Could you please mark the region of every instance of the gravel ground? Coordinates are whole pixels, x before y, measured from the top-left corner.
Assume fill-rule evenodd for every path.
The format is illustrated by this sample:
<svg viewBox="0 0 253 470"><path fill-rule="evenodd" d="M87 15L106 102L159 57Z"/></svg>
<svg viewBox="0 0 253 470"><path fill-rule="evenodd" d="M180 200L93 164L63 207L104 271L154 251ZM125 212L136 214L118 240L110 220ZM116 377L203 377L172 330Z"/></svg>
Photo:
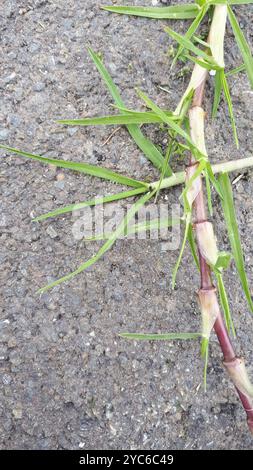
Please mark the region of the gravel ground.
<svg viewBox="0 0 253 470"><path fill-rule="evenodd" d="M171 291L171 271L177 257L177 251L167 251L164 240L118 241L113 249L94 267L65 285L60 286L40 297L34 292L46 283L72 270L93 253L98 246L74 240L72 233L75 217L67 216L37 224L31 222L31 217L68 203L115 191L115 185L11 156L1 159L1 272L0 323L1 412L0 430L2 449L251 449L253 442L247 431L244 413L222 367L220 351L215 336L211 344L207 394L199 385L202 380L202 365L196 343L135 343L121 339L117 333L124 331L156 332L198 330L199 313L195 294L199 280L188 250L179 273L176 291ZM189 71L179 64L169 77L168 48L172 43L163 30L165 22L116 16L99 10L106 0L38 0L30 1L2 0L1 7L0 141L22 149L56 157L101 164L137 178L157 178L157 172L151 168L123 128L103 147L111 132L110 128L68 129L55 124L55 119L107 113L112 101L86 51L88 44L101 53L128 106L137 106L134 88L140 86L161 105L174 108L189 78ZM225 106L221 106L216 123L207 120L208 148L212 161L251 155L253 99L246 76L241 74L230 80L241 147L239 152L235 149ZM238 353L243 353L253 376L252 322L232 265L226 279L238 334ZM253 214L252 202L253 174L249 172L233 187L249 277L253 286L253 267L252 244ZM220 207L214 194L215 221L220 247L227 248L227 240ZM240 64L240 58L229 28L226 46L228 66ZM250 41L252 10L241 6L238 10L241 25ZM164 134L156 127L148 126L144 131L163 147ZM179 188L164 194L170 203L177 202ZM207 91L206 110L211 111L212 83ZM187 24L169 22L178 31L184 31ZM132 1L128 4L151 5L151 1Z"/></svg>

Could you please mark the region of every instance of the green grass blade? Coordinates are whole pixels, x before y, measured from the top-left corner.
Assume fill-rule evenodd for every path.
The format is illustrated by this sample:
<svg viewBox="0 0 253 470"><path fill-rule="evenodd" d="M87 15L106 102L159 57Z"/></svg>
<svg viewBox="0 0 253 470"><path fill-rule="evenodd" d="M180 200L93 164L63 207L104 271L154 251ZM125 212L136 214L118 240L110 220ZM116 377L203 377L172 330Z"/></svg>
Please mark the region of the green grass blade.
<svg viewBox="0 0 253 470"><path fill-rule="evenodd" d="M225 74L227 78L228 77L244 71L246 70L245 64L244 63L242 64L241 65L237 67L232 69Z"/></svg>
<svg viewBox="0 0 253 470"><path fill-rule="evenodd" d="M142 187L148 187L147 183L137 181L137 180L130 178L105 168L85 163L80 163L64 160L49 158L21 151L17 149L0 144L0 148L4 149L11 153L14 153L20 156L38 161L42 163L47 164L53 165L62 168L64 168L83 173L96 177L103 179L109 180L124 185L137 188Z"/></svg>
<svg viewBox="0 0 253 470"><path fill-rule="evenodd" d="M94 256L79 266L77 269L70 273L57 280L38 290L38 293L42 294L46 291L62 283L70 280L97 262L113 245L125 230L131 220L137 211L154 195L155 191L153 191L146 194L140 198L137 202L132 205L127 214L123 219L111 236L102 246Z"/></svg>
<svg viewBox="0 0 253 470"><path fill-rule="evenodd" d="M204 343L202 341L202 353L204 361L203 378L204 391L206 392L207 388L207 371L208 367L209 351L209 342L206 338L204 342ZM204 344L205 344L204 347L203 344Z"/></svg>
<svg viewBox="0 0 253 470"><path fill-rule="evenodd" d="M86 126L109 125L120 125L137 124L141 125L142 124L159 123L163 121L154 113L150 112L133 112L131 113L105 116L80 119L74 119L58 120L57 123L65 125L78 126Z"/></svg>
<svg viewBox="0 0 253 470"><path fill-rule="evenodd" d="M214 64L209 62L207 62L202 59L201 60L196 57L193 56L188 53L185 53L184 56L186 59L190 60L196 64L197 64L204 68L208 70L208 71L215 70L219 71L221 69L220 66Z"/></svg>
<svg viewBox="0 0 253 470"><path fill-rule="evenodd" d="M236 219L236 214L234 205L232 189L228 174L227 173L223 173L219 175L219 181L220 185L223 195L222 205L225 219L232 252L237 270L241 283L243 290L249 306L253 313L253 302L252 300L245 268L242 248L240 238L239 231Z"/></svg>
<svg viewBox="0 0 253 470"><path fill-rule="evenodd" d="M192 255L195 263L198 269L199 270L200 270L199 259L197 251L197 248L193 232L192 224L189 224L187 239L188 240Z"/></svg>
<svg viewBox="0 0 253 470"><path fill-rule="evenodd" d="M188 133L184 131L181 127L168 116L166 115L164 111L160 108L146 95L141 91L137 90L138 94L143 101L145 102L147 106L153 110L157 115L161 117L162 121L167 124L170 128L183 138L195 151L199 157L205 157L195 145L191 139Z"/></svg>
<svg viewBox="0 0 253 470"><path fill-rule="evenodd" d="M171 139L171 140L166 153L165 159L161 173L161 174L155 198L155 204L157 200L160 190L162 181L163 181L166 171L166 169L169 163L173 150L174 139Z"/></svg>
<svg viewBox="0 0 253 470"><path fill-rule="evenodd" d="M198 43L206 48L210 49L211 50L210 44L209 44L205 41L201 39L201 38L196 35L193 35L193 41L197 42Z"/></svg>
<svg viewBox="0 0 253 470"><path fill-rule="evenodd" d="M228 3L232 5L237 5L248 4L252 4L253 2L253 0L228 0Z"/></svg>
<svg viewBox="0 0 253 470"><path fill-rule="evenodd" d="M143 113L143 112L136 110L123 107L118 106L114 104L112 104L112 107L116 109L121 111L123 115L124 114L139 114L141 113L146 114L146 112ZM164 112L174 120L177 121L179 120L179 116L176 116L172 111L168 111L168 110ZM150 112L147 112L147 114L153 114L153 115L155 114L150 111Z"/></svg>
<svg viewBox="0 0 253 470"><path fill-rule="evenodd" d="M213 119L216 117L220 101L221 97L222 89L223 85L222 78L222 71L216 71L215 78L215 88L213 105L212 112L212 117Z"/></svg>
<svg viewBox="0 0 253 470"><path fill-rule="evenodd" d="M202 7L198 14L192 23L184 36L185 38L190 40L198 28L200 24L208 10L209 6L204 5L206 6ZM185 48L181 45L180 45L177 52L175 57L173 60L171 68L172 67L176 64L176 63L178 59L182 53L184 49Z"/></svg>
<svg viewBox="0 0 253 470"><path fill-rule="evenodd" d="M228 3L232 5L237 5L248 4L252 4L253 2L253 0L228 0Z"/></svg>
<svg viewBox="0 0 253 470"><path fill-rule="evenodd" d="M165 30L168 34L184 48L193 53L198 57L201 57L208 63L216 64L215 63L213 59L212 56L208 55L207 53L196 46L185 36L183 36L174 31L170 28L166 26Z"/></svg>
<svg viewBox="0 0 253 470"><path fill-rule="evenodd" d="M236 335L230 309L227 295L223 279L222 274L218 273L216 273L216 275L218 286L219 295L221 304L224 314L225 322L228 333L230 333L230 329L232 332L235 339Z"/></svg>
<svg viewBox="0 0 253 470"><path fill-rule="evenodd" d="M249 4L253 3L253 0L226 0L228 1L222 0L207 0L210 5L224 4L233 5L238 5Z"/></svg>
<svg viewBox="0 0 253 470"><path fill-rule="evenodd" d="M155 334L149 334L129 333L122 333L118 336L120 336L124 338L138 340L186 340L197 339L201 337L201 333L177 333Z"/></svg>
<svg viewBox="0 0 253 470"><path fill-rule="evenodd" d="M224 92L225 97L227 102L230 118L234 136L236 147L239 148L239 143L238 139L236 126L234 114L233 110L233 106L229 88L228 84L224 71L222 71L221 76L222 84Z"/></svg>
<svg viewBox="0 0 253 470"><path fill-rule="evenodd" d="M184 251L187 239L188 238L189 228L191 224L190 219L190 215L192 214L187 214L186 224L185 229L184 236L182 244L178 258L175 266L173 270L172 279L172 289L176 288L175 287L176 282L176 278L179 267L181 263L182 258Z"/></svg>
<svg viewBox="0 0 253 470"><path fill-rule="evenodd" d="M183 4L181 5L176 5L165 7L156 7L122 6L106 6L100 7L104 10L115 13L131 15L145 17L155 19L188 19L195 18L199 11L199 7L194 4Z"/></svg>
<svg viewBox="0 0 253 470"><path fill-rule="evenodd" d="M126 126L130 134L138 146L147 158L152 162L154 166L161 170L164 162L164 158L157 148L150 140L145 137L140 129L137 125L131 124ZM120 106L124 107L125 105L116 86L113 81L112 78L97 54L90 48L88 50L90 55L96 66L99 72L107 86L116 104ZM169 167L165 175L169 177L172 173L172 170Z"/></svg>
<svg viewBox="0 0 253 470"><path fill-rule="evenodd" d="M250 48L246 40L237 20L231 8L231 7L228 6L228 14L229 20L233 30L236 41L241 53L246 69L251 86L253 89L253 58L251 54Z"/></svg>
<svg viewBox="0 0 253 470"><path fill-rule="evenodd" d="M206 165L206 171L210 180L210 181L215 189L217 193L222 200L223 196L220 186L219 182L216 178L213 172L212 166L211 165L209 161L208 161Z"/></svg>
<svg viewBox="0 0 253 470"><path fill-rule="evenodd" d="M122 192L112 195L108 196L104 196L104 197L78 203L73 204L63 207L62 207L41 215L31 220L34 222L42 221L43 220L54 217L64 214L80 210L83 208L108 203L142 194L143 193L148 192L149 189L146 187L142 187L131 190Z"/></svg>

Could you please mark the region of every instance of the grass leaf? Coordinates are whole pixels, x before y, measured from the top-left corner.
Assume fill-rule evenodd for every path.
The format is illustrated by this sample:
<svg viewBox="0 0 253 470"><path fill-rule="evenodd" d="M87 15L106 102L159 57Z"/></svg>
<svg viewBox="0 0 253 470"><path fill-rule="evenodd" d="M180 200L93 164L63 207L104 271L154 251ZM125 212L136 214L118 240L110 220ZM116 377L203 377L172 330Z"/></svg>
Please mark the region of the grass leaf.
<svg viewBox="0 0 253 470"><path fill-rule="evenodd" d="M137 124L142 125L140 124L158 123L162 122L161 118L152 112L129 112L125 114L120 114L104 116L95 117L79 119L74 119L58 120L57 123L65 125L78 126L86 126L109 125L120 125ZM168 115L172 115L169 112Z"/></svg>
<svg viewBox="0 0 253 470"><path fill-rule="evenodd" d="M144 187L148 187L147 183L137 181L137 180L130 178L105 168L85 163L81 163L64 160L49 158L21 151L17 149L0 144L0 148L4 149L11 153L41 162L41 163L53 165L62 168L64 168L83 173L96 177L103 179L109 180L124 185L137 188Z"/></svg>
<svg viewBox="0 0 253 470"><path fill-rule="evenodd" d="M184 56L186 59L190 60L196 64L197 64L206 69L209 71L213 70L220 71L221 67L213 63L208 62L202 59L198 59L197 57L193 56L188 53L185 53Z"/></svg>
<svg viewBox="0 0 253 470"><path fill-rule="evenodd" d="M233 107L232 101L228 84L224 71L221 71L221 77L224 93L228 106L229 113L232 127L235 141L237 149L238 147L239 149L239 143L237 133L236 125L234 116Z"/></svg>
<svg viewBox="0 0 253 470"><path fill-rule="evenodd" d="M202 356L204 360L203 379L204 390L206 393L207 387L207 371L208 367L209 351L209 343L208 339L204 338L206 339L202 340Z"/></svg>
<svg viewBox="0 0 253 470"><path fill-rule="evenodd" d="M145 102L147 106L153 110L158 116L160 116L164 123L165 123L174 131L184 139L190 145L192 149L194 149L200 159L202 157L207 157L201 153L201 152L195 145L191 139L188 133L184 131L181 127L168 116L167 116L165 112L160 108L146 95L141 91L137 89L137 92L141 99Z"/></svg>
<svg viewBox="0 0 253 470"><path fill-rule="evenodd" d="M219 67L215 62L212 57L212 56L209 55L204 51L196 46L185 36L183 36L174 31L170 28L166 26L165 31L175 40L184 48L193 53L198 57L202 57L206 62L217 66L218 67Z"/></svg>
<svg viewBox="0 0 253 470"><path fill-rule="evenodd" d="M235 262L237 270L241 283L243 290L249 306L253 313L253 302L252 300L245 268L242 248L240 238L239 231L236 219L236 214L234 205L232 189L228 174L226 173L221 173L218 178L223 195L222 205L225 219L232 252Z"/></svg>
<svg viewBox="0 0 253 470"><path fill-rule="evenodd" d="M215 88L213 105L212 112L212 118L214 119L216 117L220 101L221 97L222 90L223 86L222 77L222 71L216 71L215 78L214 77L215 83Z"/></svg>
<svg viewBox="0 0 253 470"><path fill-rule="evenodd" d="M167 165L169 164L170 159L173 152L174 139L171 139L167 150L166 153L164 164L161 173L159 183L157 187L157 191L156 193L155 202L156 202L159 195L160 190L162 181L163 181L165 174Z"/></svg>
<svg viewBox="0 0 253 470"><path fill-rule="evenodd" d="M237 44L240 50L245 66L252 89L253 87L253 58L251 54L250 48L241 29L237 20L231 8L231 7L228 6L228 14L229 20L233 30Z"/></svg>
<svg viewBox="0 0 253 470"><path fill-rule="evenodd" d="M192 255L198 270L200 270L199 259L197 251L197 248L193 232L192 224L190 224L188 230L187 240L188 240Z"/></svg>
<svg viewBox="0 0 253 470"><path fill-rule="evenodd" d="M154 195L155 191L153 191L146 194L140 198L137 202L132 205L127 214L123 219L116 229L111 235L109 239L105 242L95 255L79 266L77 269L70 273L57 280L38 290L40 294L62 283L70 280L97 262L113 245L125 230L128 225L130 221L138 210Z"/></svg>
<svg viewBox="0 0 253 470"><path fill-rule="evenodd" d="M231 76L238 73L242 72L246 70L245 64L244 63L242 64L241 65L237 67L232 69L225 74L227 76L225 77Z"/></svg>
<svg viewBox="0 0 253 470"><path fill-rule="evenodd" d="M53 217L72 212L77 211L83 208L112 202L135 196L148 191L148 188L142 187L131 190L122 192L104 197L73 204L63 207L54 210L47 213L41 215L33 219L33 222L37 222Z"/></svg>
<svg viewBox="0 0 253 470"><path fill-rule="evenodd" d="M181 5L174 5L166 7L152 7L130 6L106 6L100 7L104 10L115 13L131 15L145 17L155 19L188 19L195 18L199 11L199 7L194 4L183 4Z"/></svg>
<svg viewBox="0 0 253 470"><path fill-rule="evenodd" d="M152 162L154 166L161 170L164 162L164 158L155 145L148 139L144 136L142 132L138 126L133 124L128 124L127 128L130 134L138 146L149 160ZM90 47L88 50L90 55L107 86L115 102L119 106L124 107L125 105L116 86L113 81L112 78L99 57ZM169 166L166 172L166 176L169 176L173 173Z"/></svg>
<svg viewBox="0 0 253 470"><path fill-rule="evenodd" d="M206 173L207 173L210 180L217 193L220 197L222 200L223 196L220 186L219 182L216 178L213 172L212 166L211 165L209 161L206 164Z"/></svg>
<svg viewBox="0 0 253 470"><path fill-rule="evenodd" d="M235 330L231 314L228 299L225 287L222 276L222 274L218 273L216 273L216 275L218 286L219 295L222 308L223 309L226 326L228 332L229 334L232 328L232 332L235 339L236 335Z"/></svg>
<svg viewBox="0 0 253 470"><path fill-rule="evenodd" d="M207 5L203 6L196 17L192 23L184 36L185 38L190 40L198 28L200 24L208 10L209 6L205 6ZM171 67L173 67L182 53L184 49L185 48L181 45L180 45L177 52L175 57L173 60Z"/></svg>
<svg viewBox="0 0 253 470"><path fill-rule="evenodd" d="M118 336L120 336L124 338L138 340L184 340L197 339L201 337L201 333L176 333L154 334L149 334L129 333L122 333Z"/></svg>
<svg viewBox="0 0 253 470"><path fill-rule="evenodd" d="M182 244L178 258L175 266L173 270L172 279L172 289L174 289L175 288L176 280L177 273L180 265L185 247L187 239L188 239L189 228L191 224L190 217L191 219L191 215L189 212L187 215L185 229L184 236Z"/></svg>

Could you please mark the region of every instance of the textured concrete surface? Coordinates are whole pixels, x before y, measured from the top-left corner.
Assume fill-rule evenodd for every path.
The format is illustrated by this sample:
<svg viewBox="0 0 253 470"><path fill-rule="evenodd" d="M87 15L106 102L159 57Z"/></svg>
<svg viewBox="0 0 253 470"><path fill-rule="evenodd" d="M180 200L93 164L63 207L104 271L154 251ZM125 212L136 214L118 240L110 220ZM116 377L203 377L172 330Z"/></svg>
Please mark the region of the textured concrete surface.
<svg viewBox="0 0 253 470"><path fill-rule="evenodd" d="M221 365L221 355L215 336L211 344L207 394L199 385L202 380L202 364L197 343L138 343L125 341L117 335L123 331L156 332L198 330L199 312L195 294L199 280L188 250L178 275L177 290L171 291L171 273L178 252L165 252L163 241L119 241L98 264L70 282L39 297L35 291L46 283L72 270L100 246L75 241L72 235L73 217L67 216L37 224L31 222L31 217L68 203L115 191L115 185L69 172L45 167L37 163L10 156L1 151L1 227L0 367L1 373L0 430L1 448L32 449L143 449L251 449L252 445L241 407ZM55 119L107 113L112 101L86 51L86 46L91 45L103 54L103 58L129 106L138 105L134 88L140 86L162 106L173 109L186 85L190 73L179 64L169 77L168 47L173 43L162 30L166 22L117 16L101 11L99 7L106 0L46 0L22 1L2 0L1 7L0 141L23 149L56 157L101 164L137 178L158 178L155 172L122 128L107 145L102 146L112 130L108 128L70 129L56 125ZM226 107L223 102L216 123L207 120L208 148L212 161L251 155L253 98L246 76L241 74L230 80L241 147L238 152L234 146ZM244 355L253 376L253 346L252 321L232 265L225 277L238 334L237 350ZM250 171L233 187L249 277L253 286L253 256L252 249L253 207L252 203L253 175ZM214 194L215 220L220 248L227 248L227 239L220 207ZM229 27L226 45L226 61L229 67L242 63ZM250 41L252 10L239 7L240 23ZM164 133L157 127L145 126L144 131L163 147ZM205 106L210 111L213 88L212 82L208 88ZM168 22L178 31L184 32L188 22ZM168 201L174 204L179 194L179 188L167 193ZM132 1L128 4L151 5L151 1ZM176 163L175 168L182 166L182 162Z"/></svg>

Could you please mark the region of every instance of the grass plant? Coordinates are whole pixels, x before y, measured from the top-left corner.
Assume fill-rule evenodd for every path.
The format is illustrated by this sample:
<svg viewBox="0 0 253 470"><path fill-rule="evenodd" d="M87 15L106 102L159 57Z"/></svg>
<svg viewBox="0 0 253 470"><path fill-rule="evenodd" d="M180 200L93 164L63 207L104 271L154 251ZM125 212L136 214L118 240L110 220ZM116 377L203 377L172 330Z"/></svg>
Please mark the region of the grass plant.
<svg viewBox="0 0 253 470"><path fill-rule="evenodd" d="M234 6L245 4L250 8L253 0L197 0L197 2L164 7L111 6L103 7L106 12L144 17L151 19L176 20L193 20L183 36L171 29L171 21L164 31L177 43L177 50L171 66L181 59L193 62L193 71L189 84L176 109L170 110L161 108L142 90L135 91L148 109L144 112L128 109L99 54L89 48L89 54L112 97L117 113L81 119L68 119L57 121L63 125L74 126L125 125L138 148L154 166L158 173L158 179L150 184L99 166L45 157L2 145L5 155L11 154L89 175L110 181L124 188L111 195L66 206L38 216L33 220L37 222L97 204L106 204L127 198L134 198L131 208L113 232L89 240L103 240L103 244L94 256L80 265L77 269L39 290L40 294L62 283L70 280L98 261L114 244L121 235L155 229L159 226L170 226L180 221L155 219L145 223L130 224L138 210L153 198L157 199L160 191L179 185L184 185L180 198L184 208L184 236L177 262L172 275L172 284L175 285L177 273L183 257L185 245L189 243L193 257L200 274L200 287L198 295L202 320L200 332L167 332L163 334L121 333L122 338L141 340L183 340L201 339L201 352L204 362L204 381L206 385L206 376L210 336L213 329L217 335L224 358L223 362L246 412L249 429L253 434L253 388L248 377L243 358L237 357L229 334L236 335L223 276L224 271L234 262L249 310L253 313L253 303L246 272L233 198L232 188L228 172L241 171L253 166L253 157L211 165L205 143L205 115L203 104L206 83L209 75L215 75L215 83L212 118L216 117L223 93L227 105L236 147L239 147L240 134L238 135L229 85L230 75L246 73L253 88L253 60L249 46L236 16ZM212 185L217 193L223 210L230 246L230 253L219 251L212 224L208 218L213 215L211 192ZM243 63L234 69L227 72L224 59L224 45L226 41L226 25L229 20ZM169 139L168 147L164 156L159 148L145 136L141 128L141 124L163 124L163 128ZM204 39L197 34L207 14L211 17L209 35ZM179 156L185 159L185 172L173 173L174 158ZM212 279L217 281L217 290Z"/></svg>

